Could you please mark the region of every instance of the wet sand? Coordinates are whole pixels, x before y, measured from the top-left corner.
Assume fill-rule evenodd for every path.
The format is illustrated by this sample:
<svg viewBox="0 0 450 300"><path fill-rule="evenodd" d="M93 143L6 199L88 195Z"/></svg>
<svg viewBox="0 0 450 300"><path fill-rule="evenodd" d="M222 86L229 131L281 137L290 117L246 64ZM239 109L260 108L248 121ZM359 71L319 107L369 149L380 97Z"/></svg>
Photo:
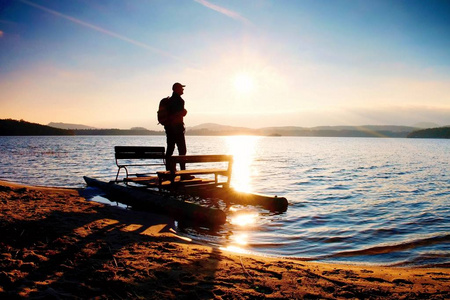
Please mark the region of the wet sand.
<svg viewBox="0 0 450 300"><path fill-rule="evenodd" d="M43 299L87 299L252 299L256 298L291 299L450 299L450 268L404 268L323 264L296 260L233 254L219 249L191 243L180 238L174 233L170 219L147 213L127 210L86 200L81 190L35 187L0 181L0 299L34 298Z"/></svg>

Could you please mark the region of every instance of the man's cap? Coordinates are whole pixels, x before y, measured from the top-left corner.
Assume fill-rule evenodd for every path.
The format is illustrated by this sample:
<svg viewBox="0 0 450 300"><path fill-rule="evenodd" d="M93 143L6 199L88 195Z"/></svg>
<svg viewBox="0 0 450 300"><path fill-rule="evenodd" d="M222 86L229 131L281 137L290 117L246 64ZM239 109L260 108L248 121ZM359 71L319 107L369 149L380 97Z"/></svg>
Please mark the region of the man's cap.
<svg viewBox="0 0 450 300"><path fill-rule="evenodd" d="M177 87L182 86L180 87L185 87L185 85L180 84L182 83L177 82L173 84L172 90L173 90Z"/></svg>

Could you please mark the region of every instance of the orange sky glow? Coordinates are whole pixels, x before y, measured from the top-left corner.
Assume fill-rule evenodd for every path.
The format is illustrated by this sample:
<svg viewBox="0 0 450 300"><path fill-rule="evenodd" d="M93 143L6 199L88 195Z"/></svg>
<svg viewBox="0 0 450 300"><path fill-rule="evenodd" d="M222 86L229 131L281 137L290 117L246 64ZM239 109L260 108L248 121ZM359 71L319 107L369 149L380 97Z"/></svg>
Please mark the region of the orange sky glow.
<svg viewBox="0 0 450 300"><path fill-rule="evenodd" d="M208 123L256 128L274 126L367 125L412 125L422 122L433 122L441 126L450 125L450 61L449 46L450 22L446 16L450 5L439 0L431 9L413 0L407 5L397 1L360 2L356 1L338 1L328 4L312 1L212 1L200 0L179 2L129 2L113 6L106 3L77 2L73 5L44 0L38 1L11 1L0 13L0 118L20 119L43 124L60 122L89 125L100 128L120 128L143 127L154 130L163 130L155 118L159 99L170 95L173 82L180 82L186 85L184 97L188 114L185 119L187 127Z"/></svg>

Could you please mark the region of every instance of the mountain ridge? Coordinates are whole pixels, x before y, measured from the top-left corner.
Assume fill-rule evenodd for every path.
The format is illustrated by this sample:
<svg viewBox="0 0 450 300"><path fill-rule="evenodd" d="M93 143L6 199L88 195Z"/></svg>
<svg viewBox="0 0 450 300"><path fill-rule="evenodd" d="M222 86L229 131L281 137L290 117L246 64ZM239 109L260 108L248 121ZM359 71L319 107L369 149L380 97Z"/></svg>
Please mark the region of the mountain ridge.
<svg viewBox="0 0 450 300"><path fill-rule="evenodd" d="M317 137L386 137L397 138L433 136L447 138L441 133L436 135L436 133L448 130L440 127L424 131L418 127L392 125L373 125L351 126L327 126L305 127L291 126L267 127L255 129L243 127L237 127L212 123L205 123L199 125L187 128L186 135L196 136L258 135L256 136L294 136ZM62 129L34 123L30 123L23 120L18 121L9 119L0 120L0 135L164 135L164 130L153 131L140 127L134 127L130 129L98 129L88 126L79 124L49 123L58 126L66 126L70 125L89 129ZM422 131L419 135L414 132Z"/></svg>
<svg viewBox="0 0 450 300"><path fill-rule="evenodd" d="M52 127L56 128L69 130L78 129L96 129L95 127L79 124L75 124L59 122L50 122L50 123L46 125Z"/></svg>
<svg viewBox="0 0 450 300"><path fill-rule="evenodd" d="M421 128L408 126L388 125L373 125L351 126L327 126L305 127L292 126L272 127L267 127L255 129L243 127L235 127L226 125L222 125L214 123L207 123L187 128L187 134L192 135L254 135L277 136L327 136L370 137L405 137L410 133Z"/></svg>
<svg viewBox="0 0 450 300"><path fill-rule="evenodd" d="M411 130L411 131L415 130L442 127L433 123L417 123L416 126L390 125L335 125L306 127L300 126L273 126L257 128L252 128L239 126L225 125L214 123L203 123L198 125L187 127L187 131L198 131L202 130L215 131L237 131L241 130L246 131L259 131L261 132L277 130L285 131L302 130L335 130L333 131L342 130L353 130L357 129L372 130L381 130L399 132ZM63 129L76 129L80 130L87 129L98 129L98 128L91 126L80 124L75 124L59 122L51 122L46 126ZM132 127L131 130L147 130L145 127ZM433 127L424 126L426 124ZM163 131L162 126L160 131ZM126 128L121 130L127 130Z"/></svg>

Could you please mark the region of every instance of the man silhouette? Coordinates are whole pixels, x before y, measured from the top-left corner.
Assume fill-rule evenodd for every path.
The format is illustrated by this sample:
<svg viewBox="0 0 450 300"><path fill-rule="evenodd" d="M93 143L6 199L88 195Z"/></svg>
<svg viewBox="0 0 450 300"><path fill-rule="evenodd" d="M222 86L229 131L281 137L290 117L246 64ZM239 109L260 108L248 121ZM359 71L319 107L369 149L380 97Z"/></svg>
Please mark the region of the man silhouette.
<svg viewBox="0 0 450 300"><path fill-rule="evenodd" d="M172 85L172 96L167 100L168 123L164 126L167 140L166 158L172 157L176 144L178 151L179 155L185 155L187 151L185 139L185 130L183 117L187 115L187 110L184 108L185 102L180 96L183 95L185 86L177 82ZM185 164L180 163L180 169L185 171Z"/></svg>

